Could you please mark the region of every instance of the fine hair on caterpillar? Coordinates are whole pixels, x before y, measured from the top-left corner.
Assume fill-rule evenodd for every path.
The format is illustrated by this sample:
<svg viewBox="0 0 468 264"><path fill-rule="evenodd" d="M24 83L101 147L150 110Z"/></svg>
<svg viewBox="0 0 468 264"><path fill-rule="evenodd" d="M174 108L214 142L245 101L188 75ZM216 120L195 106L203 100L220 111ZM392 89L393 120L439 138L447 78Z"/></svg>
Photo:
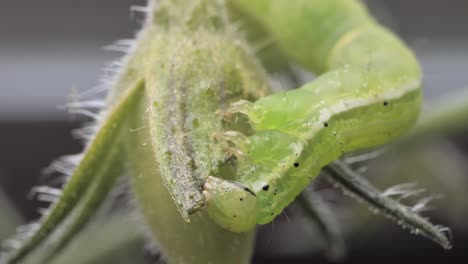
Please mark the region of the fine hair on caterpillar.
<svg viewBox="0 0 468 264"><path fill-rule="evenodd" d="M303 66L320 74L317 79L297 89L275 94L262 98L255 102L243 101L234 104L228 111L247 116L254 132L250 137L240 133L228 132L224 134L225 140L231 143L237 154L238 168L235 184L210 176L204 186L207 211L217 223L232 231L241 232L251 229L257 224L265 224L271 221L310 183L324 166L346 153L380 146L403 134L413 125L419 114L421 101L421 75L419 66L411 51L394 35L372 20L363 6L355 1L330 1L335 13L342 13L343 17L335 21L337 30L310 37L315 43L290 43L290 39L295 37L294 33L307 34L303 32L283 32L279 30L270 30L280 46ZM304 8L320 17L328 9L320 2L304 5L289 3L287 11L296 16ZM273 28L277 22L266 18L259 20L266 28ZM239 5L249 13L260 12L254 7ZM277 10L280 2L271 2L270 10ZM327 43L326 52L310 48L323 46ZM305 54L301 45L308 46ZM321 25L314 25L321 31Z"/></svg>

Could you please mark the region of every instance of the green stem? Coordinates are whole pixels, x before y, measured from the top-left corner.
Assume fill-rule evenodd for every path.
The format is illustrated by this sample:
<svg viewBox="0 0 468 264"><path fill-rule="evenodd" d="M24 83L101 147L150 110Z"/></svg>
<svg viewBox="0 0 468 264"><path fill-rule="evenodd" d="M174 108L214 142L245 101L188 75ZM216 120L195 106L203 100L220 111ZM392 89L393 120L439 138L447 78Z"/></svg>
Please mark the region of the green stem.
<svg viewBox="0 0 468 264"><path fill-rule="evenodd" d="M141 59L145 81L145 95L132 112L126 142L126 151L134 196L142 219L168 263L249 263L253 247L253 231L238 234L227 231L212 221L203 210L204 197L201 192L206 176L222 174L220 165L225 163L227 143L219 138L229 127L223 119L223 108L240 99L256 99L266 94L268 86L265 75L241 38L232 33L226 21L224 6L217 1L207 0L185 1L158 1L159 8L152 11L157 13L151 23L147 23L139 45L146 48ZM226 170L226 174L236 169L231 167Z"/></svg>
<svg viewBox="0 0 468 264"><path fill-rule="evenodd" d="M440 245L445 249L450 249L452 246L450 240L450 234L447 228L433 225L425 218L412 211L411 208L405 206L383 194L368 182L363 177L356 173L341 161L337 160L330 164L324 168L325 172L329 175L332 180L342 187L345 191L350 192L355 196L363 200L373 207L376 212L380 211L388 218L395 221L404 228L409 228L413 234L420 234L432 240Z"/></svg>
<svg viewBox="0 0 468 264"><path fill-rule="evenodd" d="M41 221L39 229L34 232L32 236L22 243L21 247L10 254L6 263L16 263L40 245L44 240L48 238L53 231L58 229L60 224L64 221L84 198L84 193L88 193L88 189L96 179L112 179L119 175L122 171L116 171L114 165L105 163L116 161L111 154L109 157L109 151L119 144L119 136L124 128L127 109L142 86L138 84L133 90L129 91L128 96L119 104L108 112L97 134L89 143L85 151L83 159L73 173L64 188L63 193L57 203L53 205L50 212ZM99 193L97 194L89 194L85 200L84 204L86 215L72 214L73 220L66 220L76 224L70 229L62 230L66 234L63 242L68 242L69 238L75 234L81 227L100 202L92 199L98 198L102 199L104 195ZM90 189L99 191L100 188ZM114 152L110 152L118 155L120 155ZM61 247L65 245L57 245Z"/></svg>

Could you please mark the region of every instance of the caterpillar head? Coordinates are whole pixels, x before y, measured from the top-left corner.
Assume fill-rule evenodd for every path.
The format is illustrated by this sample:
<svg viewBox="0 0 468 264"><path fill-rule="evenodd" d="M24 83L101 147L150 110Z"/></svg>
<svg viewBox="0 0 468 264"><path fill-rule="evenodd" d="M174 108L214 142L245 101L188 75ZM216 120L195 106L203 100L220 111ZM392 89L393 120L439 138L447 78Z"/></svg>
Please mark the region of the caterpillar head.
<svg viewBox="0 0 468 264"><path fill-rule="evenodd" d="M244 232L250 230L255 227L256 223L257 201L255 194L248 188L238 183L217 178L209 176L204 186L204 190L203 193L206 199L206 208L209 215L216 223L230 231L235 232Z"/></svg>

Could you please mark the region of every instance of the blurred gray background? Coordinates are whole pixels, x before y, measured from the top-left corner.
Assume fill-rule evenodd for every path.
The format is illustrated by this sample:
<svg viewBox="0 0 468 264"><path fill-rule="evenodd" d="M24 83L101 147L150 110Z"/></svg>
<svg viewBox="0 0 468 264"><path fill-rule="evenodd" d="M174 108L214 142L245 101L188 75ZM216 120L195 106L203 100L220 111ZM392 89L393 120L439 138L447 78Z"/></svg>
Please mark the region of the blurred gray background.
<svg viewBox="0 0 468 264"><path fill-rule="evenodd" d="M72 89L83 90L91 88L97 85L104 63L112 61L119 54L115 52L105 52L102 48L116 40L124 38L132 38L138 26L138 21L130 19L129 6L134 5L142 5L146 1L124 0L101 0L97 1L87 0L45 0L41 1L19 0L0 0L0 118L4 120L28 120L32 119L63 120L67 118L66 112L57 110L57 105L63 105Z"/></svg>
<svg viewBox="0 0 468 264"><path fill-rule="evenodd" d="M129 6L142 5L147 1L141 0L0 0L0 188L18 209L21 216L28 220L37 217L37 202L26 199L31 186L41 183L40 172L50 161L59 156L80 151L81 145L70 136L70 130L79 126L80 118L73 118L60 107L69 100L72 91L83 91L99 85L103 66L122 55L117 52L106 51L102 48L117 40L132 38L139 27L143 18L140 14L129 12ZM468 0L368 0L369 6L380 21L401 35L415 51L421 62L425 73L425 93L429 99L436 100L438 96L459 89L468 88Z"/></svg>
<svg viewBox="0 0 468 264"><path fill-rule="evenodd" d="M5 120L63 120L68 118L66 112L57 110L57 106L62 105L72 89L83 90L97 86L103 64L110 61L120 54L115 52L103 51L103 47L119 39L132 37L142 18L135 13L132 20L129 6L145 4L144 0L79 0L44 0L40 1L22 0L0 0L0 119ZM385 0L368 1L379 20L402 35L415 50L423 65L426 77L426 93L432 97L451 90L468 86L467 76L468 62L468 1L464 0Z"/></svg>

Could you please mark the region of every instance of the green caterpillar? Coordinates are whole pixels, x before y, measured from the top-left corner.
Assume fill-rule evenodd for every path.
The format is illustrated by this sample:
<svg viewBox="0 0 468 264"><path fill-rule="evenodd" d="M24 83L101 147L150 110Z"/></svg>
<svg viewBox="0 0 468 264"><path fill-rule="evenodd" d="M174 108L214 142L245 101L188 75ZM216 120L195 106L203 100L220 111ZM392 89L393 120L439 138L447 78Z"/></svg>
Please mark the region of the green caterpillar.
<svg viewBox="0 0 468 264"><path fill-rule="evenodd" d="M204 186L207 210L211 218L226 229L236 232L246 231L258 224L265 224L273 220L316 176L322 167L346 153L369 148L385 144L408 131L417 119L421 104L421 70L413 54L397 37L374 21L360 1L342 0L315 1L309 0L278 1L264 0L240 0L232 3L248 16L252 17L264 27L288 56L303 66L321 75L314 81L294 90L265 97L255 102L242 101L232 106L228 113L240 113L247 116L254 131L254 135L246 136L238 132L227 132L224 137L233 144L238 162L238 172L234 182L210 176Z"/></svg>
<svg viewBox="0 0 468 264"><path fill-rule="evenodd" d="M212 223L210 217L221 226L235 232L247 231L257 224L268 223L288 205L318 173L321 168L344 153L381 145L406 132L418 116L421 98L421 75L418 63L411 52L396 37L373 21L362 4L352 0L300 1L235 0L230 2L243 14L255 20L266 29L284 53L303 66L322 75L313 82L295 90L266 97L255 102L239 101L226 111L226 116L233 115L242 122L223 122L221 114L227 105L241 98L255 100L269 91L265 76L241 38L237 36L224 12L224 1L201 0L197 1L165 0L148 7L148 20L113 87L96 134L88 144L82 160L76 167L59 200L43 218L40 227L21 239L18 247L4 254L0 263L18 263L29 257L33 251L46 251L44 260L35 262L47 263L59 253L87 223L112 186L119 174L129 171L132 176L132 184L142 215L168 258L178 262L203 263L217 259L238 263L249 258L253 233L234 234ZM380 202L381 208L391 210L396 218L431 226L409 212L369 194L379 193L362 183L360 191ZM230 129L246 132L244 118L237 118L239 113L248 117L254 134L246 135ZM237 157L225 162L225 149ZM442 233L445 229L436 227L425 233ZM451 245L443 238L436 240L447 248ZM195 255L200 262L191 260ZM206 211L198 210L205 205Z"/></svg>

